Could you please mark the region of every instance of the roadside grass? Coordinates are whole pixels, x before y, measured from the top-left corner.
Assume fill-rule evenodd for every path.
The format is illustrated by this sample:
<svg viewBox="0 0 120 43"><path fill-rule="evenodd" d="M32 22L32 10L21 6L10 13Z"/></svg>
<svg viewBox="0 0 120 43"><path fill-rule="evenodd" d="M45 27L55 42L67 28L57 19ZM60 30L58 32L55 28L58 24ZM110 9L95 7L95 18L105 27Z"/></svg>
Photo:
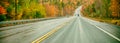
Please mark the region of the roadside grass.
<svg viewBox="0 0 120 43"><path fill-rule="evenodd" d="M92 17L84 16L93 20L95 20L101 22L102 22L108 23L120 26L120 19L116 19L106 18L94 17Z"/></svg>

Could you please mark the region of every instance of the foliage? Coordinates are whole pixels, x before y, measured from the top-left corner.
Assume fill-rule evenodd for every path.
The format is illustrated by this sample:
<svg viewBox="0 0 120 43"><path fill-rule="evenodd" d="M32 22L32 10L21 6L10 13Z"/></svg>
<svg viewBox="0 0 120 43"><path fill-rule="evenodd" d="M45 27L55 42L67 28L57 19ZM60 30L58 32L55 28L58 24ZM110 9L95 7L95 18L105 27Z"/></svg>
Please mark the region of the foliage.
<svg viewBox="0 0 120 43"><path fill-rule="evenodd" d="M111 0L111 4L110 9L112 12L112 17L116 18L120 18L120 1L118 0Z"/></svg>
<svg viewBox="0 0 120 43"><path fill-rule="evenodd" d="M106 18L110 18L114 16L113 15L111 12L114 12L109 9L111 5L111 1L110 3L111 0L89 0L91 1L87 1L83 6L83 10L81 11L85 14L83 15L88 15L92 17L97 17L104 18L102 17ZM115 6L114 4L113 6ZM117 7L117 6L116 5L116 7ZM119 8L118 7L118 9L119 9ZM115 10L115 9L114 8L114 10ZM87 10L87 11L86 12L86 10Z"/></svg>
<svg viewBox="0 0 120 43"><path fill-rule="evenodd" d="M0 3L0 13L4 19L6 17L5 21L6 20L17 20L24 19L28 19L39 18L47 16L46 15L45 7L41 4L40 5L39 0L1 0ZM5 14L4 16L2 15ZM1 19L2 19L2 18L1 17Z"/></svg>
<svg viewBox="0 0 120 43"><path fill-rule="evenodd" d="M1 0L0 3L0 15L4 15L3 19L5 16L6 19L4 20L14 20L29 19L41 18L50 17L56 17L61 16L72 15L74 10L76 9L74 8L77 8L80 4L80 0Z"/></svg>
<svg viewBox="0 0 120 43"><path fill-rule="evenodd" d="M0 15L0 21L2 21L6 20L6 16L4 15Z"/></svg>
<svg viewBox="0 0 120 43"><path fill-rule="evenodd" d="M1 6L0 7L0 14L6 14L7 13L5 8Z"/></svg>
<svg viewBox="0 0 120 43"><path fill-rule="evenodd" d="M58 8L55 6L51 4L52 5L46 4L46 7L47 17L55 17L58 12Z"/></svg>

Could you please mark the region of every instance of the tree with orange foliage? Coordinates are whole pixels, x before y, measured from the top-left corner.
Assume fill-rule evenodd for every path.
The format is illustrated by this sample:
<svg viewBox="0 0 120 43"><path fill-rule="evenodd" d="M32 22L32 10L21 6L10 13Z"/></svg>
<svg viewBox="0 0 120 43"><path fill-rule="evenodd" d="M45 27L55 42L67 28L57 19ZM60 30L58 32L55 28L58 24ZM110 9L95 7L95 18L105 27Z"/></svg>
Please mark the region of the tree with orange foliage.
<svg viewBox="0 0 120 43"><path fill-rule="evenodd" d="M57 16L58 12L58 8L54 5L50 4L47 4L45 5L46 9L47 17L53 17Z"/></svg>
<svg viewBox="0 0 120 43"><path fill-rule="evenodd" d="M6 14L7 14L6 9L0 5L0 21L2 21L6 19L5 13Z"/></svg>
<svg viewBox="0 0 120 43"><path fill-rule="evenodd" d="M119 2L120 2L119 0L111 0L111 4L110 9L112 12L112 17L117 18L119 18L120 16L120 6Z"/></svg>
<svg viewBox="0 0 120 43"><path fill-rule="evenodd" d="M73 6L69 5L68 5L64 7L64 13L68 15L72 15L74 10ZM65 16L65 15L64 14L64 16Z"/></svg>
<svg viewBox="0 0 120 43"><path fill-rule="evenodd" d="M1 6L0 7L0 14L6 14L7 13L5 8Z"/></svg>

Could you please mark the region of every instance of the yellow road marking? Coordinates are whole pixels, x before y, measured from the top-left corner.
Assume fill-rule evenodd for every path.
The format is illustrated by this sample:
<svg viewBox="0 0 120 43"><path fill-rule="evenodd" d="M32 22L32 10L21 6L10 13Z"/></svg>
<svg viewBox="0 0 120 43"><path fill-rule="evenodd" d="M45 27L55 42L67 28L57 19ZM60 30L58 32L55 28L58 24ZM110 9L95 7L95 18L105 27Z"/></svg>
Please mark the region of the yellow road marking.
<svg viewBox="0 0 120 43"><path fill-rule="evenodd" d="M66 22L61 25L57 27L51 31L42 36L31 43L40 43L51 35L57 31L64 26L66 26L64 25L68 23Z"/></svg>

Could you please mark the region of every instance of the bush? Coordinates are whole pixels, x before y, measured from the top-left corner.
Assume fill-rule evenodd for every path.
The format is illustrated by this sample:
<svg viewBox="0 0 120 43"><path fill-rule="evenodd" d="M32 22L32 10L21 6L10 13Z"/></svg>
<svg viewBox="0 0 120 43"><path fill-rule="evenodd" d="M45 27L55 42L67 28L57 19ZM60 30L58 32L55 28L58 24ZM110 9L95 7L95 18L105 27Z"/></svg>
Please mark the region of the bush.
<svg viewBox="0 0 120 43"><path fill-rule="evenodd" d="M0 17L0 22L6 20L6 16L1 14Z"/></svg>

